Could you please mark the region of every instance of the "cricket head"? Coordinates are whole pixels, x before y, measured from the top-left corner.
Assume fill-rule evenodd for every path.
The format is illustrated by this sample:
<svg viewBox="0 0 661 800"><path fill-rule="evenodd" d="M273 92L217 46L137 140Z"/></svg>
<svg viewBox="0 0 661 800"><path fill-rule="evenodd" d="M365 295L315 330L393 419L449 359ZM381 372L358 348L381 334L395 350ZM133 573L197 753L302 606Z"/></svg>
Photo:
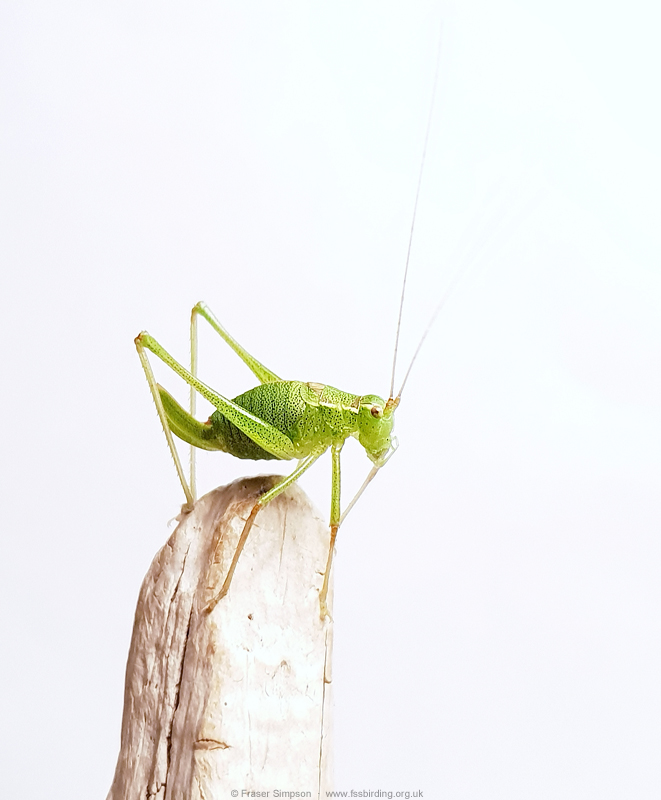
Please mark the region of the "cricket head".
<svg viewBox="0 0 661 800"><path fill-rule="evenodd" d="M396 446L396 442L391 434L394 422L394 411L400 400L391 398L386 402L381 397L374 395L365 395L360 398L357 424L358 428L357 435L359 441L374 464L380 466L384 463L390 453Z"/></svg>

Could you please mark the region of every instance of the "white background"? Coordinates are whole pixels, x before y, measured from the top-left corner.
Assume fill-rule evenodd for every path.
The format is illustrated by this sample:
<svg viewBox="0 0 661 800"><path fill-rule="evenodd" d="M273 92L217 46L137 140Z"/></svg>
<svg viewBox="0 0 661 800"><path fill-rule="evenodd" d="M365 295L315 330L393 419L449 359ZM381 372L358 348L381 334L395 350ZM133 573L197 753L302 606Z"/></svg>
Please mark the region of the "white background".
<svg viewBox="0 0 661 800"><path fill-rule="evenodd" d="M661 788L661 502L661 373L659 14L654 3L540 2L375 3L362 2L5 2L0 6L2 229L2 487L0 776L5 798L104 798L118 753L125 662L139 584L183 499L131 340L145 327L181 360L186 360L189 307L204 298L237 339L281 377L325 382L356 393L388 393L396 314L441 22L444 28L438 95L422 188L404 321L402 372L435 304L467 252L470 265L427 340L397 412L398 452L341 529L335 575L336 784L339 789L425 790L425 797L457 799L658 798ZM255 380L222 343L204 336L201 375L229 397L247 389ZM201 466L202 491L267 467L208 453ZM330 470L326 459L302 484L327 514ZM370 465L354 441L345 448L346 497ZM159 370L158 378L179 392L180 381Z"/></svg>

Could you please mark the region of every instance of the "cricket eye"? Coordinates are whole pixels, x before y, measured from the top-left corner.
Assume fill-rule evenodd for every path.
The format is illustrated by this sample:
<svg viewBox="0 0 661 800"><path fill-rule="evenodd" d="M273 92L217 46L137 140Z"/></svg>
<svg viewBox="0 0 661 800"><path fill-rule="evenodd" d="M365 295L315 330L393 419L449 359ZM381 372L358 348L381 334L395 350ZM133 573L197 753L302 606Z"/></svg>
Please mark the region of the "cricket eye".
<svg viewBox="0 0 661 800"><path fill-rule="evenodd" d="M372 406L370 410L371 415L376 418L382 417L383 413L382 409L377 406Z"/></svg>

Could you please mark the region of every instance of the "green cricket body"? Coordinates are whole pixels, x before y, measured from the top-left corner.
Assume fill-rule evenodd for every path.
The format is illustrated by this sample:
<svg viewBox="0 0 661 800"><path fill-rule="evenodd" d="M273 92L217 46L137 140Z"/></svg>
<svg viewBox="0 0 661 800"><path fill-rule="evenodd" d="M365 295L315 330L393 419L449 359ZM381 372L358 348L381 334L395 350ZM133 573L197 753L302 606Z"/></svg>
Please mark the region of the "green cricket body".
<svg viewBox="0 0 661 800"><path fill-rule="evenodd" d="M234 398L232 402L277 429L291 441L294 450L290 456L273 453L258 444L250 434L239 428L220 410L215 410L204 424L194 419L159 385L159 391L170 428L180 439L200 449L221 451L241 459L262 460L304 458L333 446L340 446L350 436L357 438L371 460L376 464L391 449L392 414L385 415L386 402L376 395L358 396L321 383L294 381L276 381L259 385Z"/></svg>
<svg viewBox="0 0 661 800"><path fill-rule="evenodd" d="M293 484L327 450L331 451L332 473L329 553L319 598L321 619L329 616L326 602L335 538L341 522L381 467L385 464L396 448L396 442L392 434L395 410L399 402L399 396L384 400L376 395L356 395L320 383L283 380L247 352L221 325L204 303L198 303L191 312L191 370L187 369L177 361L152 337L144 331L136 337L135 343L187 501L185 508L191 509L195 501L195 460L191 458L190 482L186 480L172 435L189 444L193 455L195 448L222 451L241 459L262 460L298 460L298 466L257 500L246 522L225 580L218 595L207 607L208 612L227 594L241 551L259 510ZM260 384L231 400L210 388L197 378L197 318L202 316L239 356L259 380ZM357 494L342 514L340 506L340 451L348 437L356 437L374 466ZM154 354L184 380L191 388L189 411L185 410L163 387L156 383L146 351ZM195 394L201 395L216 408L205 423L195 417Z"/></svg>

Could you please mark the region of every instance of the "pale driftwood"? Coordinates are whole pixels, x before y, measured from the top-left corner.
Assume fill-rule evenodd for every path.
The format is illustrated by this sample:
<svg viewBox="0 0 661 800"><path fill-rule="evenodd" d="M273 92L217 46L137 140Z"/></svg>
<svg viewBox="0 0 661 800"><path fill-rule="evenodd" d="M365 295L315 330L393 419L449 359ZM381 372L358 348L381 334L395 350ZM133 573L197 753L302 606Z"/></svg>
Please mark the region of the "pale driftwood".
<svg viewBox="0 0 661 800"><path fill-rule="evenodd" d="M332 622L320 620L318 599L330 538L327 525L315 514L305 494L296 485L260 511L242 553L229 592L209 614L203 610L220 589L245 519L258 496L273 485L274 477L241 480L207 494L183 520L155 558L145 578L138 601L127 668L120 754L108 800L212 800L231 797L232 790L270 791L310 792L311 797L324 797L331 784L331 718L330 677Z"/></svg>

